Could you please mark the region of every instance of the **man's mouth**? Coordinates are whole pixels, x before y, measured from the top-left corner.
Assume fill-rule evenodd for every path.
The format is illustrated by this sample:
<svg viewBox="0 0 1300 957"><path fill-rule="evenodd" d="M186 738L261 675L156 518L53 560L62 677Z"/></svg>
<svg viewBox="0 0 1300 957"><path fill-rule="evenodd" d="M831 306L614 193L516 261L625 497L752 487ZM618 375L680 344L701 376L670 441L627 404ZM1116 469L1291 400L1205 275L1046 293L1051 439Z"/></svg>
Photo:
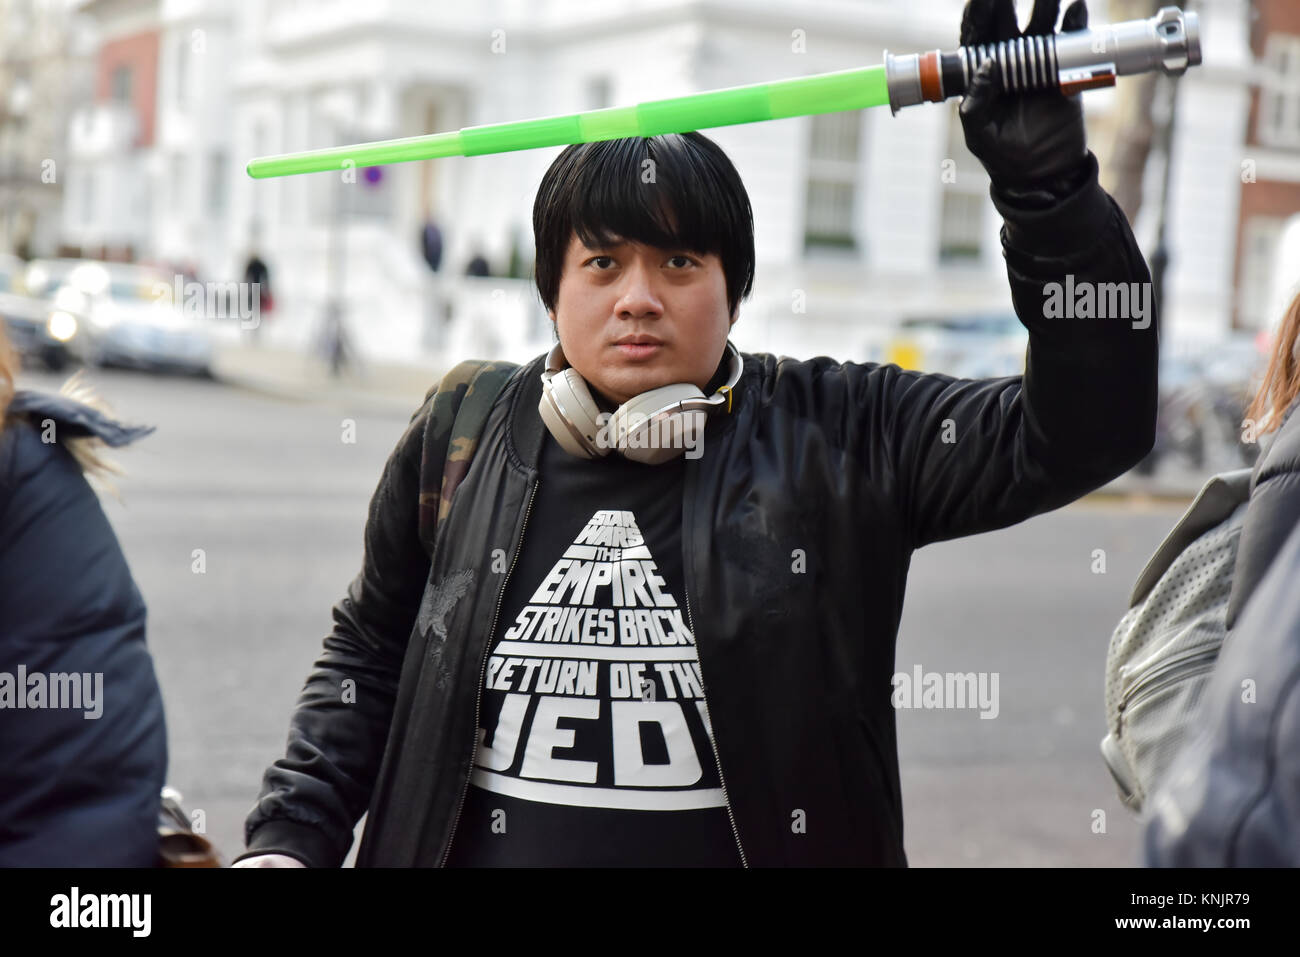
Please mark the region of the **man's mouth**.
<svg viewBox="0 0 1300 957"><path fill-rule="evenodd" d="M615 348L626 357L632 359L643 359L651 357L664 348L663 342L652 336L643 334L627 335L614 343Z"/></svg>
<svg viewBox="0 0 1300 957"><path fill-rule="evenodd" d="M663 347L662 343L629 343L617 343L615 347L626 357L633 359L645 359L657 354Z"/></svg>

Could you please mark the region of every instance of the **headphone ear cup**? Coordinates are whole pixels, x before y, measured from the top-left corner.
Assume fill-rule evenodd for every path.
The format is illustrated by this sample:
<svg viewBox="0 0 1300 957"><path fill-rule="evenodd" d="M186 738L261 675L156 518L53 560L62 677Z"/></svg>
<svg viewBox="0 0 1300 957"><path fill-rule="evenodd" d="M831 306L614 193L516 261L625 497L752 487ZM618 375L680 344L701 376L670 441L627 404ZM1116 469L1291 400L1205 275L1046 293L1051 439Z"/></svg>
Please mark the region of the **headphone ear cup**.
<svg viewBox="0 0 1300 957"><path fill-rule="evenodd" d="M544 380L539 412L548 430L565 451L580 457L598 458L606 455L612 450L598 441L600 410L592 398L585 382L572 367L561 370Z"/></svg>
<svg viewBox="0 0 1300 957"><path fill-rule="evenodd" d="M700 434L705 416L702 412L684 412L677 410L656 420L652 417L655 412L689 399L704 398L703 393L692 384L670 384L639 395L620 406L608 424L610 441L623 457L645 464L657 465L677 457L685 451L686 439Z"/></svg>

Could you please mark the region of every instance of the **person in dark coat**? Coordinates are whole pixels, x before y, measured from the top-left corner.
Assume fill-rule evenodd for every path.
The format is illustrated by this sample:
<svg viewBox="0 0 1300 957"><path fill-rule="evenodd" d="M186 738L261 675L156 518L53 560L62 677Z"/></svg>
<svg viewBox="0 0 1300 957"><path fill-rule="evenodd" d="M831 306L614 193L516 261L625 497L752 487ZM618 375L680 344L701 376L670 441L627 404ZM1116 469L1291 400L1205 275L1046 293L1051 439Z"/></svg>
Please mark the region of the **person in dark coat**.
<svg viewBox="0 0 1300 957"><path fill-rule="evenodd" d="M263 320L269 318L274 305L269 268L255 249L246 263L243 275L243 282L257 289L258 299L256 322L249 327L254 337L259 337Z"/></svg>
<svg viewBox="0 0 1300 957"><path fill-rule="evenodd" d="M1300 523L1300 366L1295 354L1300 337L1300 295L1292 301L1276 333L1269 366L1244 423L1261 441L1270 440L1253 471L1225 621L1229 633L1200 708L1197 737L1189 741L1154 798L1143 841L1147 864L1157 866L1300 866L1300 696L1300 605L1296 601L1295 577L1300 567L1296 530Z"/></svg>
<svg viewBox="0 0 1300 957"><path fill-rule="evenodd" d="M99 456L103 446L121 447L153 431L151 427L124 427L75 376L57 394L13 389L17 360L0 330L0 867L56 866L147 867L157 863L160 795L168 763L162 696L146 642L146 607L115 534L86 476L119 470Z"/></svg>
<svg viewBox="0 0 1300 957"><path fill-rule="evenodd" d="M1188 743L1171 767L1165 785L1154 795L1144 834L1145 863L1149 866L1180 867L1300 867L1300 592L1294 585L1300 574L1300 526L1292 525L1286 540L1246 606L1238 628L1228 638L1202 699L1198 735Z"/></svg>
<svg viewBox="0 0 1300 957"><path fill-rule="evenodd" d="M436 272L440 269L443 253L443 239L441 230L433 218L429 216L421 228L420 235L421 254L432 272Z"/></svg>
<svg viewBox="0 0 1300 957"><path fill-rule="evenodd" d="M1243 527L1226 621L1229 632L1234 628L1252 594L1278 554L1294 526L1300 522L1300 417L1294 414L1300 403L1300 365L1295 352L1300 340L1300 294L1293 299L1276 333L1269 365L1256 396L1247 411L1246 425L1262 443L1271 436L1271 441L1259 456L1252 476L1249 507Z"/></svg>

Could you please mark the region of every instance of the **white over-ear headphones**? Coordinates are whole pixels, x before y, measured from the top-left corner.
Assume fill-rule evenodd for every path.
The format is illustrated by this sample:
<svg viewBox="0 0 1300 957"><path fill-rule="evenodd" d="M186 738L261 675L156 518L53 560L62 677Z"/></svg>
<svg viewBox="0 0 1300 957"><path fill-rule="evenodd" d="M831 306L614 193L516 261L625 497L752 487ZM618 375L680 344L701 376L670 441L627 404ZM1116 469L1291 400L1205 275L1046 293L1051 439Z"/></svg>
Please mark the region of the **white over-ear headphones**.
<svg viewBox="0 0 1300 957"><path fill-rule="evenodd" d="M548 430L566 452L582 458L595 459L616 451L628 459L646 464L660 464L681 455L688 448L699 448L707 415L720 410L730 413L733 391L744 367L738 351L728 340L726 348L732 359L728 382L708 397L693 383L670 384L645 392L623 403L612 416L598 409L582 376L568 364L558 343L547 356L546 368L541 377L543 388L538 410Z"/></svg>

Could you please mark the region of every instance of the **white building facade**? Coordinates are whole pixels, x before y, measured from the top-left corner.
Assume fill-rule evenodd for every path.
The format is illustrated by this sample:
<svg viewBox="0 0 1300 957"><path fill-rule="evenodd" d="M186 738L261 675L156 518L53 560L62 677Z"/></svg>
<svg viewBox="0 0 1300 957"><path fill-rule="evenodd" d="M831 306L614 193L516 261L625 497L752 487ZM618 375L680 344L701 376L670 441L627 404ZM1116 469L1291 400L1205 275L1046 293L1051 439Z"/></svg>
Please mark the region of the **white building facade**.
<svg viewBox="0 0 1300 957"><path fill-rule="evenodd" d="M195 263L203 278L237 278L253 244L271 267L277 305L287 316L318 316L331 296L342 296L350 326L367 352L399 357L423 346L432 290L417 239L426 214L433 214L446 237L440 294L458 321L442 345L454 352L527 359L549 342L549 329L528 279L463 279L468 258L482 251L500 276L514 252L527 265L532 261L532 207L537 185L561 147L383 166L375 183L361 171L251 180L243 167L253 157L566 113L880 63L885 50L910 52L957 45L962 0L901 4L887 0L611 0L599 5L566 0L369 0L96 0L84 6L108 35L149 28L160 31L154 144L115 166L113 130L79 139L73 165L95 170L97 188L118 197L87 222L71 196L64 224L73 237L129 228L139 255ZM756 224L757 280L732 337L744 349L855 359L878 358L879 330L902 317L1010 312L1011 304L986 176L964 147L954 101L891 113L884 108L705 130L733 160L749 190ZM1244 0L1202 0L1207 60L1183 81L1169 219L1173 251L1165 329L1212 337L1230 326L1239 170L1250 76ZM1094 148L1105 148L1109 92L1085 95ZM1145 246L1154 227L1149 202L1136 227ZM1092 22L1106 22L1105 0L1091 0Z"/></svg>

